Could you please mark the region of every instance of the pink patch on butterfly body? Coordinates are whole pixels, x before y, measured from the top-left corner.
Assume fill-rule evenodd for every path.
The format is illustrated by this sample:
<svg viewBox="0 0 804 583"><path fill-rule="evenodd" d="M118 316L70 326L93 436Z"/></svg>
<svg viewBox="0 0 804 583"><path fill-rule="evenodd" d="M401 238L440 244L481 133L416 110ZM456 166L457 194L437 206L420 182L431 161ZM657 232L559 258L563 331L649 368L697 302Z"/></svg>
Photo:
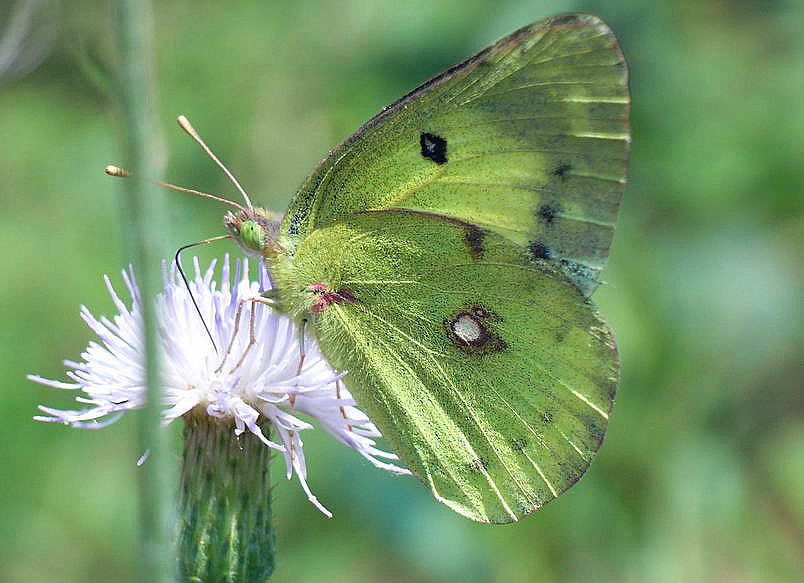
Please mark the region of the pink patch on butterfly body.
<svg viewBox="0 0 804 583"><path fill-rule="evenodd" d="M322 312L330 305L345 302L352 304L358 303L356 299L348 290L333 291L329 290L326 285L319 283L313 283L308 286L308 291L312 292L315 296L313 301L312 310L313 314L318 314Z"/></svg>

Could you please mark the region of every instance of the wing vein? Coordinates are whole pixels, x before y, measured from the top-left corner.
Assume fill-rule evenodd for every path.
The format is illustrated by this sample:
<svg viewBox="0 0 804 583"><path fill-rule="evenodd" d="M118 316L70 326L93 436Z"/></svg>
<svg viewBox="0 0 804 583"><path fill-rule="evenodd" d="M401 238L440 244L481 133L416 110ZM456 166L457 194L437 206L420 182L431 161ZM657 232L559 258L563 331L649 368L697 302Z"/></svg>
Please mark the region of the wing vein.
<svg viewBox="0 0 804 583"><path fill-rule="evenodd" d="M580 399L599 413L607 420L609 416L587 398L573 389L559 378L551 374L544 368L538 367L539 371L552 380L563 386L576 397ZM578 369L562 359L554 352L542 347L542 352L550 355L555 359L579 374L594 384L594 380L583 371ZM582 426L586 423L571 409L564 403L559 404L565 411L576 419ZM442 357L446 360L450 360L460 364L459 360L445 353L427 350L432 355L437 355ZM427 319L422 315L411 312L408 312L424 322L436 326L437 322ZM400 329L384 319L377 316L378 319L386 324L395 328L401 333ZM547 396L553 396L545 391L540 391ZM518 357L522 362L527 360L523 357ZM398 309L396 313L404 313L402 310ZM577 329L585 331L582 327Z"/></svg>
<svg viewBox="0 0 804 583"><path fill-rule="evenodd" d="M415 379L419 382L420 386L424 385L417 373L408 366L407 362L398 355L382 338L380 334L376 333L372 333L370 329L364 327L364 333L375 338L374 340L383 346L387 354L392 358ZM334 305L335 311L344 329L356 340L364 336L358 332L350 327L343 311L338 305ZM453 481L461 492L465 487L451 469L451 464L443 462L439 459L439 464L444 472ZM425 462L428 458L422 454L418 444L413 444L419 454L422 464L429 473L430 469ZM390 413L392 409L389 404L384 393L380 393L386 408ZM438 454L437 448L430 448L428 452L433 454L436 458L441 458ZM415 417L407 416L414 424L418 425ZM364 353L368 353L368 345L364 342ZM434 484L431 478L431 486L434 492L437 492ZM423 431L420 427L420 433L427 435L426 426Z"/></svg>
<svg viewBox="0 0 804 583"><path fill-rule="evenodd" d="M505 459L489 435L485 426L476 415L472 408L446 373L438 360L433 355L445 356L444 354L431 350L420 343L396 325L367 309L364 313L378 320L395 331L410 342L423 349L438 370L445 385L449 387L454 397L462 403L469 415L491 449L513 481L524 495L531 501L529 492L520 482L516 475L508 466ZM481 468L483 473L506 509L515 521L518 517L513 513L488 472ZM466 439L465 443L475 458L480 458Z"/></svg>

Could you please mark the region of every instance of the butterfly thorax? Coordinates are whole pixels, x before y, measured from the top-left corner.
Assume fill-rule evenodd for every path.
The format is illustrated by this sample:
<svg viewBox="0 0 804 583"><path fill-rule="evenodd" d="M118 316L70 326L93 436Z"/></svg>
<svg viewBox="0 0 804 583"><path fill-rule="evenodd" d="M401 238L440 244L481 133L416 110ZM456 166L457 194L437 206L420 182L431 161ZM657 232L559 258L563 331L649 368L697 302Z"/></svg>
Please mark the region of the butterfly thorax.
<svg viewBox="0 0 804 583"><path fill-rule="evenodd" d="M263 260L271 275L276 293L274 309L298 319L322 312L329 305L353 299L347 296L346 300L324 283L316 281L302 281L303 277L296 270L292 256L277 242L280 226L278 215L262 207L246 208L236 213L229 212L224 218L224 223L228 232L246 254Z"/></svg>
<svg viewBox="0 0 804 583"><path fill-rule="evenodd" d="M354 297L346 290L339 290L337 285L333 285L328 277L311 277L298 269L293 256L280 252L274 252L263 256L267 268L271 276L277 302L275 309L279 312L287 315L296 320L309 319L320 314L334 304L345 302L350 303L356 303Z"/></svg>
<svg viewBox="0 0 804 583"><path fill-rule="evenodd" d="M263 257L275 251L277 236L280 222L278 216L273 212L261 207L245 208L237 213L229 212L224 217L224 225L229 233L243 251L248 255L256 257Z"/></svg>
<svg viewBox="0 0 804 583"><path fill-rule="evenodd" d="M274 290L273 296L277 301L276 309L295 320L316 320L334 306L340 304L344 306L360 303L353 289L344 283L344 274L341 268L341 255L349 252L350 247L348 238L333 238L332 229L320 229L296 246L280 235L280 239L263 254L263 259L269 272Z"/></svg>

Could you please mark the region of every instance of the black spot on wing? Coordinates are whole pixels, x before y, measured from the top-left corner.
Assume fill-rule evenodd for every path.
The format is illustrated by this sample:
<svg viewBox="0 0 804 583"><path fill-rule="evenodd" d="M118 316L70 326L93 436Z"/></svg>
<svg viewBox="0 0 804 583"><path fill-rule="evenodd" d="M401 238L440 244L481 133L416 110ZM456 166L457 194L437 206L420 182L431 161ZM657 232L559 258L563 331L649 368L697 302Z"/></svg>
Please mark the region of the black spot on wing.
<svg viewBox="0 0 804 583"><path fill-rule="evenodd" d="M552 175L558 177L563 181L567 179L567 173L572 170L572 165L566 162L562 162L552 171Z"/></svg>
<svg viewBox="0 0 804 583"><path fill-rule="evenodd" d="M534 259L542 259L546 260L550 258L550 250L545 244L540 241L532 241L528 244L527 249L530 255Z"/></svg>
<svg viewBox="0 0 804 583"><path fill-rule="evenodd" d="M430 160L440 165L447 162L447 141L443 138L433 134L425 132L420 135L420 139L421 155L425 158Z"/></svg>
<svg viewBox="0 0 804 583"><path fill-rule="evenodd" d="M481 259L485 250L484 243L484 239L486 234L485 230L473 225L470 225L465 228L464 235L464 241L473 260L477 260Z"/></svg>
<svg viewBox="0 0 804 583"><path fill-rule="evenodd" d="M537 211L537 215L542 223L547 225L551 225L554 221L557 215L561 212L561 208L557 205L553 204L542 204Z"/></svg>

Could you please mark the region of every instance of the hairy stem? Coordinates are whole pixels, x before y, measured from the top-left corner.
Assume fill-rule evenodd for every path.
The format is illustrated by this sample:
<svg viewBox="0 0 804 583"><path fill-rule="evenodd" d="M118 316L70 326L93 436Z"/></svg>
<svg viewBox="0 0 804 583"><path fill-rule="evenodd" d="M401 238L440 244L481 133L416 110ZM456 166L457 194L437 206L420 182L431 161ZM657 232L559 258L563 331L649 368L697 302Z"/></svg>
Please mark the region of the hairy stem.
<svg viewBox="0 0 804 583"><path fill-rule="evenodd" d="M274 568L275 539L272 526L269 475L270 449L249 431L236 438L230 424L221 423L207 416L188 416L185 420L184 450L178 519L179 581L259 583L269 580ZM261 428L267 436L271 425L267 423Z"/></svg>

